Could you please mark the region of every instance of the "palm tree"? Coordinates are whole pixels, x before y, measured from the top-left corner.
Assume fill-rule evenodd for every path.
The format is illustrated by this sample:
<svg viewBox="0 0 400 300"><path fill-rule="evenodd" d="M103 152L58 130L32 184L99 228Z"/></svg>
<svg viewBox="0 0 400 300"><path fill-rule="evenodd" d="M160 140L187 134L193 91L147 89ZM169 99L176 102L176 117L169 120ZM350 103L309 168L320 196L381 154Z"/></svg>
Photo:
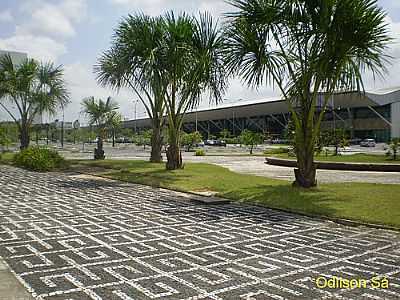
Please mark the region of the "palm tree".
<svg viewBox="0 0 400 300"><path fill-rule="evenodd" d="M166 107L168 119L168 130L167 169L171 170L183 168L180 146L183 120L187 111L198 106L203 94L208 92L210 102L218 103L222 100L222 96L226 89L226 82L225 69L223 61L223 40L219 30L209 14L201 14L199 19L183 14L176 17L173 13L168 13L163 18L164 26L164 36L162 42L163 65L161 72L166 92Z"/></svg>
<svg viewBox="0 0 400 300"><path fill-rule="evenodd" d="M40 63L32 59L26 59L18 65L14 64L10 55L4 55L0 57L0 106L4 109L17 125L19 132L20 148L24 149L28 147L30 142L30 130L35 117L45 112L54 115L59 107L63 108L69 103L69 97L63 77L64 74L62 66L55 67L52 63Z"/></svg>
<svg viewBox="0 0 400 300"><path fill-rule="evenodd" d="M101 99L96 100L94 97L89 97L82 100L83 112L89 117L89 126L95 126L97 131L97 147L94 153L94 159L105 159L103 147L103 141L106 134L107 128L110 123L110 118L115 111L119 108L117 103L112 100L109 96L105 102Z"/></svg>
<svg viewBox="0 0 400 300"><path fill-rule="evenodd" d="M139 15L130 15L122 21L116 30L114 36L111 49L104 53L100 58L95 68L98 82L104 86L109 86L118 90L124 87L131 88L143 104L152 123L151 153L150 162L162 162L161 150L162 146L162 129L164 121L165 106L164 97L165 92L159 72L160 54L160 43L163 33L160 19L147 16L141 14Z"/></svg>
<svg viewBox="0 0 400 300"><path fill-rule="evenodd" d="M115 147L115 143L116 133L121 127L122 123L122 118L121 114L115 111L112 111L109 115L108 117L107 124L108 129L111 131L112 137L112 147Z"/></svg>
<svg viewBox="0 0 400 300"><path fill-rule="evenodd" d="M226 49L226 61L230 70L239 74L248 85L256 87L266 84L272 84L278 87L288 105L295 128L295 140L298 169L295 169L296 185L308 188L316 185L316 170L314 162L315 143L319 135L320 127L328 102L336 89L364 91L361 73L367 69L380 76L385 70L384 63L387 58L384 54L389 38L383 10L377 6L377 0L318 0L314 1L298 0L231 0L230 3L236 8L236 12L229 14L225 35L227 36Z"/></svg>

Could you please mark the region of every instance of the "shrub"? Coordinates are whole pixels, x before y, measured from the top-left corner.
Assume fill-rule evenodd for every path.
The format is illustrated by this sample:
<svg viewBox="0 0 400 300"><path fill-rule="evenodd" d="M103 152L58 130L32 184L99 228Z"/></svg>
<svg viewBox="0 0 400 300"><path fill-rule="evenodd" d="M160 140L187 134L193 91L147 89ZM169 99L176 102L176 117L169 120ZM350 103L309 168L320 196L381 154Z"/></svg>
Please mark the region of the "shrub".
<svg viewBox="0 0 400 300"><path fill-rule="evenodd" d="M52 171L52 170L64 167L66 164L64 158L59 155L56 151L45 148L35 147L31 147L21 151L14 156L13 161L14 165L30 170L40 172Z"/></svg>
<svg viewBox="0 0 400 300"><path fill-rule="evenodd" d="M205 151L202 149L198 149L197 151L196 149L195 156L205 156Z"/></svg>
<svg viewBox="0 0 400 300"><path fill-rule="evenodd" d="M287 147L281 147L277 148L273 148L265 150L264 153L265 155L282 154L289 153L290 151L291 150Z"/></svg>

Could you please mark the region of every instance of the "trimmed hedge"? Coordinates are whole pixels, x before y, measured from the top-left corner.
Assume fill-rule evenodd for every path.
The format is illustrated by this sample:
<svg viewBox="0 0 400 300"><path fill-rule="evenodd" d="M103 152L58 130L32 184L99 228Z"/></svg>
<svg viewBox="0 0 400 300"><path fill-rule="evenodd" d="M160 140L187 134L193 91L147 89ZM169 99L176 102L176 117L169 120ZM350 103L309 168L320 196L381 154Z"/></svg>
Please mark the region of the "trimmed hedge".
<svg viewBox="0 0 400 300"><path fill-rule="evenodd" d="M205 151L202 149L198 149L197 151L196 149L195 156L205 156Z"/></svg>
<svg viewBox="0 0 400 300"><path fill-rule="evenodd" d="M14 165L23 168L33 171L41 172L45 172L50 171L64 167L67 164L63 157L58 154L55 150L51 150L46 148L36 147L30 147L21 151L14 156L13 161Z"/></svg>

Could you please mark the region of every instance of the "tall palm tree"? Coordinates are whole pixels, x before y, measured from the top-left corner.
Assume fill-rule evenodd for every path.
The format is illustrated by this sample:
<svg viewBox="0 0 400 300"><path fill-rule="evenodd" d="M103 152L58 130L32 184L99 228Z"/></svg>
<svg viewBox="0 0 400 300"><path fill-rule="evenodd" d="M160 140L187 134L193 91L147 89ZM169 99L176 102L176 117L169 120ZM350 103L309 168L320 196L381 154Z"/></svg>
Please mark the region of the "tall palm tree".
<svg viewBox="0 0 400 300"><path fill-rule="evenodd" d="M222 100L222 96L226 89L226 77L223 59L223 40L220 31L209 14L200 14L199 19L183 14L176 16L171 12L166 14L163 18L164 34L162 44L163 63L161 72L166 92L166 107L168 119L168 130L167 169L171 170L183 168L180 146L183 120L187 111L197 106L204 95L208 92L209 101L217 103Z"/></svg>
<svg viewBox="0 0 400 300"><path fill-rule="evenodd" d="M105 102L101 99L96 100L93 96L82 100L83 112L89 117L89 126L95 126L97 131L97 147L94 153L94 159L105 159L103 147L103 141L105 137L107 131L107 127L110 123L110 118L115 111L119 108L117 103L110 98L109 96Z"/></svg>
<svg viewBox="0 0 400 300"><path fill-rule="evenodd" d="M239 74L248 85L257 87L266 84L273 84L279 88L288 105L295 128L295 149L297 157L298 169L295 169L296 185L308 188L316 185L316 170L314 162L314 151L325 109L334 91L338 89L363 91L362 71L368 70L380 75L385 71L384 63L386 59L384 52L390 39L385 21L385 13L374 0L229 0L237 11L229 14L226 31L226 62L231 71Z"/></svg>
<svg viewBox="0 0 400 300"><path fill-rule="evenodd" d="M160 43L163 33L160 18L154 18L140 14L137 15L130 15L122 21L116 30L113 39L111 49L107 51L99 58L98 63L95 67L98 81L101 85L113 87L118 90L124 87L130 88L142 102L152 123L151 155L150 162L162 162L161 150L162 146L162 129L164 121L165 106L164 98L165 92L159 72L160 57Z"/></svg>
<svg viewBox="0 0 400 300"><path fill-rule="evenodd" d="M64 74L62 66L55 67L52 63L40 63L32 59L26 59L18 65L14 64L10 55L2 55L0 58L0 105L8 114L18 126L20 143L20 148L24 149L28 147L30 142L30 130L35 117L45 112L54 115L60 107L63 108L69 103L69 95L65 87Z"/></svg>

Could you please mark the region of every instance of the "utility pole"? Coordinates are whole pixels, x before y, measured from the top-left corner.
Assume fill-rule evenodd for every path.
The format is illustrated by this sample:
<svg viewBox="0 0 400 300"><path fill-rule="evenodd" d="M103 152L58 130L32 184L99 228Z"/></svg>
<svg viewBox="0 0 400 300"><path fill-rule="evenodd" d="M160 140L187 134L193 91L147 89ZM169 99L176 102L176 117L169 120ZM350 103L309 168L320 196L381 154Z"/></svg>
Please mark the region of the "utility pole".
<svg viewBox="0 0 400 300"><path fill-rule="evenodd" d="M233 136L235 136L235 113L233 110L232 115L232 121L233 119L232 125L233 123L232 130Z"/></svg>
<svg viewBox="0 0 400 300"><path fill-rule="evenodd" d="M138 100L135 100L134 103L134 131L136 135L137 133L137 106Z"/></svg>
<svg viewBox="0 0 400 300"><path fill-rule="evenodd" d="M64 148L64 122L65 120L64 107L62 107L63 114L63 118L61 126L61 148Z"/></svg>
<svg viewBox="0 0 400 300"><path fill-rule="evenodd" d="M197 112L197 108L196 106L195 119L195 130L197 133L198 129L198 119Z"/></svg>

